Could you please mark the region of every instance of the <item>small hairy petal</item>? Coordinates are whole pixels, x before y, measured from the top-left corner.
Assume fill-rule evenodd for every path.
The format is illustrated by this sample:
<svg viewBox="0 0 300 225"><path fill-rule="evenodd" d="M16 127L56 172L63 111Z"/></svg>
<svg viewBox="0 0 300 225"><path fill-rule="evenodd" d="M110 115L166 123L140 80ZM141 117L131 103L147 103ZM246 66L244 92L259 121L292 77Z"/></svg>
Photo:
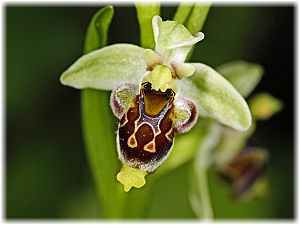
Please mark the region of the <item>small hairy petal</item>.
<svg viewBox="0 0 300 225"><path fill-rule="evenodd" d="M188 63L175 63L174 62L173 67L175 70L176 74L179 79L193 75L193 74L195 71L195 67L192 65Z"/></svg>
<svg viewBox="0 0 300 225"><path fill-rule="evenodd" d="M129 84L123 84L112 91L111 95L110 100L111 107L114 114L118 119L121 119L123 115L128 109L131 103L134 99L135 97L138 92L138 87L137 85Z"/></svg>
<svg viewBox="0 0 300 225"><path fill-rule="evenodd" d="M153 67L157 64L161 63L162 62L162 58L157 53L150 49L145 49L144 58L146 64L148 68L152 68Z"/></svg>
<svg viewBox="0 0 300 225"><path fill-rule="evenodd" d="M194 102L188 99L181 99L175 102L175 107L174 111L175 115L175 124L176 132L183 133L188 132L195 124L197 120L197 111L196 106Z"/></svg>

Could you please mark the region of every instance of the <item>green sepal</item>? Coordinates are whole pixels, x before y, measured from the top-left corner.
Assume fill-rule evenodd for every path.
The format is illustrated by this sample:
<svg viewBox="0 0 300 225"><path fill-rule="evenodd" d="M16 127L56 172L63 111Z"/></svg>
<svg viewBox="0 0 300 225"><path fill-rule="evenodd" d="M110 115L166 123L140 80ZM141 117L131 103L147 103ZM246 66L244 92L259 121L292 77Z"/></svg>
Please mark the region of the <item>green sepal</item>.
<svg viewBox="0 0 300 225"><path fill-rule="evenodd" d="M239 92L242 96L246 98L254 89L260 81L262 77L263 73L263 68L258 64L251 63L241 60L234 60L236 61L229 62L222 65L215 69L219 72L219 73L223 75Z"/></svg>
<svg viewBox="0 0 300 225"><path fill-rule="evenodd" d="M183 95L193 100L196 104L198 113L200 116L214 119L222 124L226 125L238 130L247 130L251 126L252 120L249 108L245 100L231 84L220 74L209 66L199 63L192 63L196 69L193 75L182 80L181 85L181 90Z"/></svg>
<svg viewBox="0 0 300 225"><path fill-rule="evenodd" d="M144 49L140 47L130 44L115 44L92 52L81 57L63 73L60 79L61 83L65 85L80 89L85 88L90 88L102 90L111 90L121 84L126 83L138 84L141 78L146 71L146 65L144 61Z"/></svg>
<svg viewBox="0 0 300 225"><path fill-rule="evenodd" d="M164 58L168 61L173 61L181 63L184 62L187 55L193 45L200 41L204 38L204 34L200 32L193 36L184 25L181 24L176 21L164 21L158 16L154 16L152 20L152 24L153 28L155 44L155 51Z"/></svg>

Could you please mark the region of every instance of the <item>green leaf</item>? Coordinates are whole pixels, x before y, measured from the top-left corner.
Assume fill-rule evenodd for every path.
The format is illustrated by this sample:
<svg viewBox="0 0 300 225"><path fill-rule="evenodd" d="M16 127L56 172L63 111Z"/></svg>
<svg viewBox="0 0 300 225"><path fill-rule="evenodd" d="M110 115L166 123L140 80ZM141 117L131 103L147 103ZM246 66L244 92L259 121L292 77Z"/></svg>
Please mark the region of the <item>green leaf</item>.
<svg viewBox="0 0 300 225"><path fill-rule="evenodd" d="M198 3L196 4L195 4L189 16L187 21L184 24L187 28L193 35L202 30L204 23L208 14L210 8L210 4L207 3L203 4Z"/></svg>
<svg viewBox="0 0 300 225"><path fill-rule="evenodd" d="M102 204L103 216L109 218L119 218L123 216L123 206L124 198L121 187L115 178L119 165L115 143L114 131L112 125L114 122L111 117L111 111L109 107L109 93L107 92L89 89L86 89L81 91L81 102L82 120L83 134L90 166L94 179L98 196L101 204ZM91 21L86 35L85 48L85 53L96 49L105 46L107 38L107 33L109 25L113 15L113 9L110 5L98 11ZM75 74L70 74L66 73L66 78L62 78L63 82L68 80ZM83 67L80 68L84 71Z"/></svg>
<svg viewBox="0 0 300 225"><path fill-rule="evenodd" d="M120 185L116 179L116 175L120 165L117 154L115 140L115 131L112 126L113 122L114 122L111 117L111 111L109 107L109 92L87 89L82 91L81 97L82 117L82 123L84 139L87 151L89 162L91 168L100 202L101 203L104 217L113 218L117 218L122 217L123 211L123 207L122 203L123 199L123 191Z"/></svg>
<svg viewBox="0 0 300 225"><path fill-rule="evenodd" d="M263 69L260 65L252 63L247 62L242 60L234 60L236 61L229 62L222 65L217 68L216 70L221 74L239 91L242 96L246 98L254 89L260 81L262 77L263 73Z"/></svg>
<svg viewBox="0 0 300 225"><path fill-rule="evenodd" d="M203 4L201 3L192 4L190 3L181 3L176 12L175 17L174 15L174 20L184 25L189 31L192 35L194 35L202 29L207 16L210 8L210 4L208 3Z"/></svg>
<svg viewBox="0 0 300 225"><path fill-rule="evenodd" d="M184 3L182 3L178 9L175 15L174 19L179 22L185 25L192 35L194 35L200 31L201 31L205 22L210 8L210 4L208 3L197 3L193 5ZM190 58L193 52L195 46L193 46L190 50L186 58L187 62Z"/></svg>
<svg viewBox="0 0 300 225"><path fill-rule="evenodd" d="M283 102L278 99L267 93L260 93L251 98L249 102L249 103L252 114L255 119L265 120L270 118L273 115L281 110L283 106Z"/></svg>
<svg viewBox="0 0 300 225"><path fill-rule="evenodd" d="M115 44L92 52L81 57L67 70L61 75L61 83L65 85L80 89L83 88L92 88L102 90L111 90L121 84L126 83L130 83L137 84L146 71L146 66L144 60L144 49L140 47L130 44Z"/></svg>
<svg viewBox="0 0 300 225"><path fill-rule="evenodd" d="M203 117L206 117L214 119L223 124L238 130L247 130L251 125L251 114L248 106L244 99L232 85L221 75L209 66L199 63L190 63L196 67L195 74L182 80L181 84L181 88L183 95L195 101L199 115Z"/></svg>
<svg viewBox="0 0 300 225"><path fill-rule="evenodd" d="M194 4L188 3L183 3L185 2L181 3L179 7L178 7L173 19L174 20L182 24L185 24L185 22L189 16L191 11L192 11L193 5Z"/></svg>
<svg viewBox="0 0 300 225"><path fill-rule="evenodd" d="M153 34L152 25L152 20L153 16L158 15L160 15L160 4L157 2L149 4L141 3L137 3L135 4L137 12L137 15L139 23L141 43L141 47L153 49L155 46L154 38Z"/></svg>
<svg viewBox="0 0 300 225"><path fill-rule="evenodd" d="M107 42L107 35L109 27L110 24L114 13L113 7L112 6L108 6L98 11L93 17L88 27L86 34L84 48L84 52L86 53L90 52L99 48L99 46L105 46Z"/></svg>

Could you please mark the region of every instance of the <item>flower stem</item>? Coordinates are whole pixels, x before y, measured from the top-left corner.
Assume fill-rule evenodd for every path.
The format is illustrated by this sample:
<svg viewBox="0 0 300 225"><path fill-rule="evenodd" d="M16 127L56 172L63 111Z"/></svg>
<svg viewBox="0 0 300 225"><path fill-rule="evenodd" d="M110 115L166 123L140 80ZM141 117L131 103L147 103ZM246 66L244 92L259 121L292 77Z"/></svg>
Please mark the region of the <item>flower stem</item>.
<svg viewBox="0 0 300 225"><path fill-rule="evenodd" d="M192 175L190 181L190 189L189 196L192 206L197 217L204 219L209 220L213 219L213 211L211 202L210 198L209 187L207 177L207 172L211 161L210 157L211 151L215 146L217 144L217 140L219 140L220 131L220 127L211 121L202 121L203 123L202 125L204 138L200 141L198 149L198 154L192 164Z"/></svg>
<svg viewBox="0 0 300 225"><path fill-rule="evenodd" d="M202 218L205 219L209 219L209 220L213 218L213 212L211 204L210 196L207 179L207 168L203 166L200 166L200 170L198 174L199 187L199 191L201 203L203 209Z"/></svg>

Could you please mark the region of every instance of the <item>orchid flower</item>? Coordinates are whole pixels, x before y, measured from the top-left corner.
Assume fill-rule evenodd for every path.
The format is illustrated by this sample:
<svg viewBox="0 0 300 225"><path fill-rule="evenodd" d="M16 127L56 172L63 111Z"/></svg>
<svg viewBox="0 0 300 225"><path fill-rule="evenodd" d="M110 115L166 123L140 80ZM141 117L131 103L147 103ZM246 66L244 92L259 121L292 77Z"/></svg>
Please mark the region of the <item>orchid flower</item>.
<svg viewBox="0 0 300 225"><path fill-rule="evenodd" d="M132 187L141 188L145 183L145 176L158 168L170 154L174 143L174 134L188 132L195 124L198 117L206 117L237 130L246 131L251 125L252 120L249 108L245 100L233 86L225 78L212 68L202 63L190 63L184 62L192 46L204 39L204 34L200 32L193 36L185 26L175 21L164 21L158 16L154 16L152 22L155 44L155 49L145 49L132 44L115 44L96 50L81 57L62 74L61 79L62 84L79 89L89 88L112 91L111 98L111 107L114 114L120 121L118 126L117 139L118 154L123 166L116 178L124 185L124 190L129 191Z"/></svg>

